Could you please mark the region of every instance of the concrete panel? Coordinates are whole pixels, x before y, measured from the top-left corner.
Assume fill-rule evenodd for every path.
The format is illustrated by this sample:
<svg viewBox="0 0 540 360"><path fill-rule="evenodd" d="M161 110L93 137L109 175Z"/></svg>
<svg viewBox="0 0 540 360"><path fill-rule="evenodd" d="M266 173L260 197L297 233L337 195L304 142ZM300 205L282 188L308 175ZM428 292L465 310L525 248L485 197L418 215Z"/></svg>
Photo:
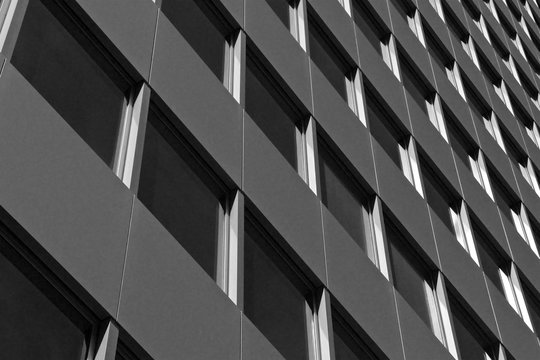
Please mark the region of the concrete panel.
<svg viewBox="0 0 540 360"><path fill-rule="evenodd" d="M257 360L261 359L270 360L285 360L283 356L279 352L264 336L248 318L242 313L242 342L241 346L242 355L241 360Z"/></svg>
<svg viewBox="0 0 540 360"><path fill-rule="evenodd" d="M405 355L407 359L424 360L430 360L434 359L443 360L453 360L452 356L439 340L435 336L430 328L426 325L397 291L395 292L400 322L401 332L403 340Z"/></svg>
<svg viewBox="0 0 540 360"><path fill-rule="evenodd" d="M312 109L312 101L310 88L309 69L309 59L306 53L292 36L289 31L273 11L265 0L251 0L246 2L246 25L245 29L248 36L271 65L292 91L288 91L290 96L294 98L298 98L305 108Z"/></svg>
<svg viewBox="0 0 540 360"><path fill-rule="evenodd" d="M176 359L180 356L189 359L225 359L238 360L240 356L240 329L241 315L239 310L204 271L141 203L136 199L134 207L118 319L119 324L155 359Z"/></svg>
<svg viewBox="0 0 540 360"><path fill-rule="evenodd" d="M325 283L326 277L324 257L322 227L319 200L295 171L246 114L245 119L245 133L244 184L243 189L246 196L285 240L295 254L300 257L307 266L309 271L315 274L319 282Z"/></svg>
<svg viewBox="0 0 540 360"><path fill-rule="evenodd" d="M393 294L393 287L379 271L355 242L345 231L323 205L324 229L328 271L328 287L331 293L367 334L390 359L403 359L396 309Z"/></svg>
<svg viewBox="0 0 540 360"><path fill-rule="evenodd" d="M449 36L447 26L442 20L438 14L428 1L417 1L419 10L425 19L424 23L429 24L429 28L444 45L447 49L451 48Z"/></svg>
<svg viewBox="0 0 540 360"><path fill-rule="evenodd" d="M521 237L517 236L518 237L513 236L509 240L513 260L524 276L533 286L537 292L540 291L540 277L537 275L540 274L540 261L528 245Z"/></svg>
<svg viewBox="0 0 540 360"><path fill-rule="evenodd" d="M312 65L313 93L315 107L314 115L319 125L330 137L345 155L347 159L359 173L363 179L372 189L376 189L376 184L374 166L370 142L369 132L360 119L356 116L345 102L337 93L313 62Z"/></svg>
<svg viewBox="0 0 540 360"><path fill-rule="evenodd" d="M6 64L0 79L0 147L0 166L5 169L0 176L0 204L37 242L39 247L47 252L94 298L111 314L116 314L132 201L132 196L129 191L98 156L10 64Z"/></svg>
<svg viewBox="0 0 540 360"><path fill-rule="evenodd" d="M420 248L430 258L432 263L439 264L426 203L413 186L405 177L401 171L389 158L374 138L373 143L380 196L383 202L390 210L416 242L416 247Z"/></svg>
<svg viewBox="0 0 540 360"><path fill-rule="evenodd" d="M149 79L158 9L153 2L145 0L117 0L113 1L105 0L75 0L82 9L92 20L95 24L115 46L119 51L138 72L145 80Z"/></svg>
<svg viewBox="0 0 540 360"><path fill-rule="evenodd" d="M242 140L242 110L240 106L226 89L173 26L166 17L161 14L159 20L157 32L155 53L150 84L155 91L176 118L181 120L174 123L185 133L191 134L197 140L193 142L196 147L198 142L209 152L211 156L236 184L240 184L241 174Z"/></svg>

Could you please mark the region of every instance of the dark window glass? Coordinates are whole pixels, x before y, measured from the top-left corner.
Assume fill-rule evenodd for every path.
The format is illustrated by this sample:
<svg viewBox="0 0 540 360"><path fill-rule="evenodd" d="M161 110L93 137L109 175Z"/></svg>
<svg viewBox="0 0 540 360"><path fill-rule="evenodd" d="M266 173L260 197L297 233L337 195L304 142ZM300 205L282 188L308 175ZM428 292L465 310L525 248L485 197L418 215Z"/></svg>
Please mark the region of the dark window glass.
<svg viewBox="0 0 540 360"><path fill-rule="evenodd" d="M371 44L376 51L382 56L381 41L383 34L379 27L372 19L373 16L361 5L361 1L352 1L353 18L356 25Z"/></svg>
<svg viewBox="0 0 540 360"><path fill-rule="evenodd" d="M163 0L161 7L162 11L207 65L221 81L224 79L225 54L226 42L224 31L217 26L219 22L211 20L207 14L210 13L202 1L198 0Z"/></svg>
<svg viewBox="0 0 540 360"><path fill-rule="evenodd" d="M307 304L305 296L282 271L282 260L277 258L260 234L249 221L246 221L244 243L244 313L287 360L308 360L309 356L307 328L310 321L307 316Z"/></svg>
<svg viewBox="0 0 540 360"><path fill-rule="evenodd" d="M463 311L454 300L451 303L451 309L453 320L454 329L457 345L462 358L469 360L486 360L484 355L487 351L489 355L492 355L489 349L488 341L486 340L472 320Z"/></svg>
<svg viewBox="0 0 540 360"><path fill-rule="evenodd" d="M125 101L124 90L120 89L67 30L40 1L29 1L12 59L12 63L21 73L66 121L108 165L112 167L119 127Z"/></svg>
<svg viewBox="0 0 540 360"><path fill-rule="evenodd" d="M448 58L440 47L439 43L430 32L426 32L425 38L426 40L426 44L428 51L431 56L431 59L435 61L435 65L437 65L442 73L446 75L446 66L448 62Z"/></svg>
<svg viewBox="0 0 540 360"><path fill-rule="evenodd" d="M509 222L513 224L513 220L511 212L511 206L510 208L511 201L507 192L503 189L504 185L501 184L496 176L491 176L491 183L495 201L499 208L501 212L507 218Z"/></svg>
<svg viewBox="0 0 540 360"><path fill-rule="evenodd" d="M200 178L178 152L187 151L181 148L180 142L164 128L163 124L151 110L146 131L144 145L138 195L143 203L203 268L209 275L215 278L216 274L216 254L220 206L219 197L204 184Z"/></svg>
<svg viewBox="0 0 540 360"><path fill-rule="evenodd" d="M389 246L390 259L394 284L396 288L403 297L411 306L424 322L430 327L430 316L426 296L424 281L427 277L427 272L420 263L411 249L407 245L407 241L389 221L385 221L386 225L386 234Z"/></svg>
<svg viewBox="0 0 540 360"><path fill-rule="evenodd" d="M76 326L37 288L10 262L2 255L0 255L0 316L2 320L0 324L0 339L2 359L34 359L57 360L82 360L86 358L86 344L84 332Z"/></svg>
<svg viewBox="0 0 540 360"><path fill-rule="evenodd" d="M540 335L540 300L530 291L528 287L524 286L523 288L525 297L526 298L527 306L532 323L534 328L537 335Z"/></svg>
<svg viewBox="0 0 540 360"><path fill-rule="evenodd" d="M448 124L447 128L449 137L450 143L454 152L462 161L465 166L470 169L469 153L469 149L471 148L470 144L465 140L465 137L461 131L453 124Z"/></svg>
<svg viewBox="0 0 540 360"><path fill-rule="evenodd" d="M370 131L375 139L395 164L401 169L401 159L398 141L398 136L394 128L391 124L391 120L382 110L380 106L371 96L367 96L366 105Z"/></svg>
<svg viewBox="0 0 540 360"><path fill-rule="evenodd" d="M453 231L453 223L450 214L450 200L448 195L444 188L444 185L436 177L425 163L421 163L421 167L424 187L428 203L432 210L437 214L440 219L449 229Z"/></svg>
<svg viewBox="0 0 540 360"><path fill-rule="evenodd" d="M499 290L500 292L504 294L504 290L499 273L499 269L501 264L500 256L496 252L489 240L478 227L476 224L473 224L473 232L480 261L482 269L486 275L493 283Z"/></svg>
<svg viewBox="0 0 540 360"><path fill-rule="evenodd" d="M314 24L314 20L310 16L309 21L309 28L310 54L311 58L317 66L344 100L347 101L347 94L346 73L345 66L342 61L340 61L336 52L332 47L330 42L323 33L323 31Z"/></svg>
<svg viewBox="0 0 540 360"><path fill-rule="evenodd" d="M419 83L419 77L407 62L400 57L402 80L403 84L405 88L409 94L423 112L427 115L427 106L425 101L427 93L427 89Z"/></svg>
<svg viewBox="0 0 540 360"><path fill-rule="evenodd" d="M291 8L288 0L266 0L269 5L275 13L287 28L290 29L290 8Z"/></svg>
<svg viewBox="0 0 540 360"><path fill-rule="evenodd" d="M375 360L375 358L362 342L360 342L352 333L349 329L342 325L341 321L336 321L334 314L332 323L334 334L334 340L335 360Z"/></svg>
<svg viewBox="0 0 540 360"><path fill-rule="evenodd" d="M323 141L320 140L318 149L319 155L319 165L321 194L322 202L336 218L362 249L366 249L365 240L365 233L363 216L365 200L359 192L356 186L351 180L351 176L347 174L334 157Z"/></svg>
<svg viewBox="0 0 540 360"><path fill-rule="evenodd" d="M284 100L277 93L278 90L272 87L271 84L264 74L258 69L253 61L248 61L248 65L246 71L246 111L269 139L280 152L295 169L297 168L296 128L292 113L284 104Z"/></svg>

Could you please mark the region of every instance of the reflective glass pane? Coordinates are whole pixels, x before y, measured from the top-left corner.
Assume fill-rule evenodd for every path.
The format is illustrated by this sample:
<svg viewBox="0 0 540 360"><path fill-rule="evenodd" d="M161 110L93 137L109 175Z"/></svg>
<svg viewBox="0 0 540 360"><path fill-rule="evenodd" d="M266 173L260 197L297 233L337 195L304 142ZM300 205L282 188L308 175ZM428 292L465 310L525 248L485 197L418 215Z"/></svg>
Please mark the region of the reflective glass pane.
<svg viewBox="0 0 540 360"><path fill-rule="evenodd" d="M45 6L39 1L29 1L18 39L11 59L12 63L21 73L66 121L108 165L112 166L116 147L117 137L125 100L124 93L127 89L120 89L100 67L79 43Z"/></svg>
<svg viewBox="0 0 540 360"><path fill-rule="evenodd" d="M349 176L343 169L330 152L326 145L320 142L318 147L319 157L319 173L322 202L341 224L362 249L366 250L363 214L365 201L351 181Z"/></svg>
<svg viewBox="0 0 540 360"><path fill-rule="evenodd" d="M207 14L209 10L205 8L203 2L196 0L163 0L161 7L162 11L208 66L221 81L224 77L225 55L225 50L226 42L224 33L216 26L215 21L210 20Z"/></svg>
<svg viewBox="0 0 540 360"><path fill-rule="evenodd" d="M52 360L82 360L86 358L86 342L84 332L76 326L24 275L10 262L4 256L0 254L0 318L0 339L2 359L29 359Z"/></svg>
<svg viewBox="0 0 540 360"><path fill-rule="evenodd" d="M429 326L431 326L429 311L426 297L424 281L427 276L415 256L405 244L406 240L398 231L395 227L391 225L386 227L386 234L388 242L394 285L399 292L425 323Z"/></svg>
<svg viewBox="0 0 540 360"><path fill-rule="evenodd" d="M289 30L290 28L290 8L289 1L287 0L266 0L267 2L278 17Z"/></svg>
<svg viewBox="0 0 540 360"><path fill-rule="evenodd" d="M271 87L270 83L260 71L258 70L253 62L249 61L246 71L246 88L245 105L246 111L258 126L280 152L296 170L297 166L296 129L295 120L290 112L277 93L277 89Z"/></svg>
<svg viewBox="0 0 540 360"><path fill-rule="evenodd" d="M395 130L391 126L389 117L381 111L379 104L369 95L367 98L367 110L370 132L392 161L401 169L401 159L398 141L398 137Z"/></svg>
<svg viewBox="0 0 540 360"><path fill-rule="evenodd" d="M306 298L277 265L274 258L267 253L267 249L260 246L261 239L258 231L253 228L250 223L246 222L244 242L244 313L287 360L309 360L307 327L310 320L306 316Z"/></svg>
<svg viewBox="0 0 540 360"><path fill-rule="evenodd" d="M374 357L369 353L367 351L364 345L354 338L353 334L347 331L345 328L340 322L333 320L334 342L335 360L374 360Z"/></svg>
<svg viewBox="0 0 540 360"><path fill-rule="evenodd" d="M144 144L138 196L143 203L203 268L212 277L216 277L216 262L220 204L218 196L208 188L180 154L182 150L178 144L178 140L170 139L167 130L163 130L161 122L151 110L146 131Z"/></svg>

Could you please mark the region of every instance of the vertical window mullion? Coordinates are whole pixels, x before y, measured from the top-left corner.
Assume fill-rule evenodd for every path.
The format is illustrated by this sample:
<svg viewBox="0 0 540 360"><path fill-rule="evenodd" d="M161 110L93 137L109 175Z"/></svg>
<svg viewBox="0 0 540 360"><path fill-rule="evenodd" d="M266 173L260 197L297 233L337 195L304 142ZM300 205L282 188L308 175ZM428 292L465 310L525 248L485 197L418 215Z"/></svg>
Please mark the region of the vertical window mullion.
<svg viewBox="0 0 540 360"><path fill-rule="evenodd" d="M424 33L423 31L422 22L420 14L421 13L417 10L415 10L414 16L414 20L416 27L416 34L419 40L425 48L425 46L426 46Z"/></svg>
<svg viewBox="0 0 540 360"><path fill-rule="evenodd" d="M127 102L120 128L113 168L113 172L123 181L126 186L136 192L137 188L142 156L142 146L144 141L146 122L150 100L150 89L146 84L142 84L140 87L132 89L130 96Z"/></svg>
<svg viewBox="0 0 540 360"><path fill-rule="evenodd" d="M527 213L525 208L523 204L521 204L520 211L520 216L525 235L529 244L529 245L538 258L539 256L540 258L538 251L532 230L532 229L529 222Z"/></svg>
<svg viewBox="0 0 540 360"><path fill-rule="evenodd" d="M444 280L440 271L437 275L436 284L436 290L438 305L439 312L441 317L442 327L444 332L445 344L446 347L453 357L457 360L459 357L452 323L452 319L450 315L449 305L448 300L447 294L445 289Z"/></svg>
<svg viewBox="0 0 540 360"><path fill-rule="evenodd" d="M483 154L479 149L478 158L478 163L482 180L483 186L486 191L492 200L494 200L494 197L489 179L489 177Z"/></svg>
<svg viewBox="0 0 540 360"><path fill-rule="evenodd" d="M467 207L464 201L462 201L460 211L460 217L465 238L467 245L467 249L469 254L478 266L480 266L480 264L476 247L469 218L468 213Z"/></svg>
<svg viewBox="0 0 540 360"><path fill-rule="evenodd" d="M372 235L370 240L371 240L372 255L376 261L374 262L382 273L388 280L390 279L388 261L388 251L385 240L384 231L383 216L381 200L376 196L371 209L370 220L370 226Z"/></svg>
<svg viewBox="0 0 540 360"><path fill-rule="evenodd" d="M534 332L534 330L525 301L518 274L514 263L512 263L510 270L510 277L517 302L518 306L519 306L520 314L522 318L528 327Z"/></svg>
<svg viewBox="0 0 540 360"><path fill-rule="evenodd" d="M397 49L395 39L395 38L392 34L390 35L389 44L390 60L392 65L392 69L396 77L401 81L401 79L398 61L397 54Z"/></svg>
<svg viewBox="0 0 540 360"><path fill-rule="evenodd" d="M424 195L421 178L419 167L418 158L416 148L416 144L412 136L408 146L409 163L410 165L415 187L419 194L424 198Z"/></svg>
<svg viewBox="0 0 540 360"><path fill-rule="evenodd" d="M315 121L311 116L306 124L303 132L302 143L301 145L304 149L303 153L304 159L303 161L305 165L304 173L305 171L305 180L312 191L317 195L318 193L317 172L317 151L316 140L317 136L316 125Z"/></svg>
<svg viewBox="0 0 540 360"><path fill-rule="evenodd" d="M356 107L355 111L361 122L367 127L367 119L365 107L363 87L362 75L359 69L356 69L353 75L353 88L355 100Z"/></svg>
<svg viewBox="0 0 540 360"><path fill-rule="evenodd" d="M448 136L447 134L445 122L441 104L440 97L437 93L434 99L434 105L436 117L438 125L438 129L444 139L448 142Z"/></svg>
<svg viewBox="0 0 540 360"><path fill-rule="evenodd" d="M331 360L335 359L334 335L332 317L332 313L330 301L330 296L327 289L323 288L319 296L319 300L317 306L317 322L319 339L318 343L319 347L320 360Z"/></svg>

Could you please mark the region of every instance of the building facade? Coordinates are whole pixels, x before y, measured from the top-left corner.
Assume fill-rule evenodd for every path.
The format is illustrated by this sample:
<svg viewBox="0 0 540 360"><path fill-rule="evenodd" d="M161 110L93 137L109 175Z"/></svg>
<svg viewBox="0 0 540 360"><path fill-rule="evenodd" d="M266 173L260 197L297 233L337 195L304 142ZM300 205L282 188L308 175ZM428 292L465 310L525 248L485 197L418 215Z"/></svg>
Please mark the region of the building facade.
<svg viewBox="0 0 540 360"><path fill-rule="evenodd" d="M534 0L5 0L0 1L0 272L0 349L2 359L107 360L193 359L382 360L452 359L461 360L540 360L540 6Z"/></svg>

